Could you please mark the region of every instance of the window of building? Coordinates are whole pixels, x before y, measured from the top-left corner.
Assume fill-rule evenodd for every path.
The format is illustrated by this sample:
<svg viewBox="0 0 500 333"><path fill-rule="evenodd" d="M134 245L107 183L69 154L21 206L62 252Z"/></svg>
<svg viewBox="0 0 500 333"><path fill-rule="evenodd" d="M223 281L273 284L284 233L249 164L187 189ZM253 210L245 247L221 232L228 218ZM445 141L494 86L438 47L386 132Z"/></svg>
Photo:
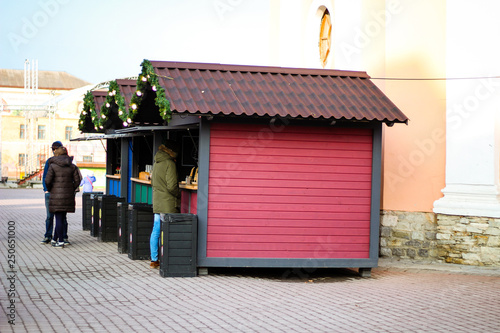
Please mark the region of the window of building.
<svg viewBox="0 0 500 333"><path fill-rule="evenodd" d="M71 141L72 137L73 127L69 126L66 126L65 129L65 140L69 141L70 139Z"/></svg>
<svg viewBox="0 0 500 333"><path fill-rule="evenodd" d="M38 138L39 140L43 140L46 139L46 126L44 125L38 125Z"/></svg>
<svg viewBox="0 0 500 333"><path fill-rule="evenodd" d="M42 164L43 166L46 160L46 155L44 154L37 154L38 168L41 168Z"/></svg>
<svg viewBox="0 0 500 333"><path fill-rule="evenodd" d="M91 155L84 155L83 158L83 162L92 162L93 160L93 156Z"/></svg>
<svg viewBox="0 0 500 333"><path fill-rule="evenodd" d="M331 45L331 31L332 27L331 22L329 10L325 9L321 20L321 24L319 40L319 50L321 63L324 68L327 62L330 51Z"/></svg>
<svg viewBox="0 0 500 333"><path fill-rule="evenodd" d="M25 139L26 132L25 130L26 128L24 124L21 124L20 127L19 138L21 139Z"/></svg>
<svg viewBox="0 0 500 333"><path fill-rule="evenodd" d="M25 165L26 161L26 154L22 153L20 155L19 153L18 164L20 167Z"/></svg>

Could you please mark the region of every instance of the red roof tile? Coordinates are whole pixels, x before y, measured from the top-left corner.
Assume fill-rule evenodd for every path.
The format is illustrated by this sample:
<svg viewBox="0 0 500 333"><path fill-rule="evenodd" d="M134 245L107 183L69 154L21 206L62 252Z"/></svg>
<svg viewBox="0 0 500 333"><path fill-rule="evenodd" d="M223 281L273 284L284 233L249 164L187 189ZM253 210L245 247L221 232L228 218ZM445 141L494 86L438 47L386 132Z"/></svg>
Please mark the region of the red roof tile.
<svg viewBox="0 0 500 333"><path fill-rule="evenodd" d="M107 94L108 96L108 91L100 90L93 90L92 93L94 100L97 115L100 116L101 108L104 104L106 100Z"/></svg>
<svg viewBox="0 0 500 333"><path fill-rule="evenodd" d="M117 79L116 81L120 89L120 94L124 97L125 103L125 108L127 111L132 97L136 90L136 80L124 79Z"/></svg>
<svg viewBox="0 0 500 333"><path fill-rule="evenodd" d="M299 118L312 118L358 120L376 120L390 123L394 122L407 123L408 119L369 78L365 72L333 70L250 66L152 61L154 69L166 91L173 112L187 113L259 116L275 116Z"/></svg>

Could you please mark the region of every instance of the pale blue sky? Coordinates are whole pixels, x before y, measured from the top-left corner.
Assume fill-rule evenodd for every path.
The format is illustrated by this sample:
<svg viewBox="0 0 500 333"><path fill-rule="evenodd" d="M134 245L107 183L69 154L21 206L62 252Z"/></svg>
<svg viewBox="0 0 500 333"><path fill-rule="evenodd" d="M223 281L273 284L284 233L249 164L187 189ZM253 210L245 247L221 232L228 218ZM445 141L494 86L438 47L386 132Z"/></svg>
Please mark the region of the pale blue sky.
<svg viewBox="0 0 500 333"><path fill-rule="evenodd" d="M0 68L23 69L25 59L38 59L40 70L58 70L66 72L93 83L139 74L141 59L176 61L229 63L256 65L265 65L268 58L263 50L268 49L269 13L269 0L57 0L0 0Z"/></svg>

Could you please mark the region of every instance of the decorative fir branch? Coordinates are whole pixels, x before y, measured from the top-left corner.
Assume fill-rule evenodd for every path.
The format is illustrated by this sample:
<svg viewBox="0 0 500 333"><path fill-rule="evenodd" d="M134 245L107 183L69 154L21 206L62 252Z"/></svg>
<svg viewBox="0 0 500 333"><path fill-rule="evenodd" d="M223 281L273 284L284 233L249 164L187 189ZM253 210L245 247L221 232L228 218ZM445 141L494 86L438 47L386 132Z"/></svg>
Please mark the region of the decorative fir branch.
<svg viewBox="0 0 500 333"><path fill-rule="evenodd" d="M155 94L156 94L155 103L159 108L159 112L162 118L168 122L171 120L171 114L170 103L166 97L165 89L160 84L158 76L155 72L151 62L146 59L145 58L141 64L142 70L137 80L136 93L132 96L129 108L129 115L132 121L136 118L142 99L143 93L147 90L149 85Z"/></svg>
<svg viewBox="0 0 500 333"><path fill-rule="evenodd" d="M78 127L81 132L86 132L91 130L86 125L90 123L94 125L93 131L99 128L96 124L97 116L94 98L92 93L89 89L85 95L83 101L83 109L80 116Z"/></svg>
<svg viewBox="0 0 500 333"><path fill-rule="evenodd" d="M126 112L125 106L125 102L124 98L121 94L119 86L115 80L109 82L108 93L106 97L105 104L101 108L101 116L97 119L98 123L96 125L101 129L106 129L106 124L108 120L111 115L112 109L112 105L116 104L118 108L118 116L122 122L123 127L128 127L131 121Z"/></svg>

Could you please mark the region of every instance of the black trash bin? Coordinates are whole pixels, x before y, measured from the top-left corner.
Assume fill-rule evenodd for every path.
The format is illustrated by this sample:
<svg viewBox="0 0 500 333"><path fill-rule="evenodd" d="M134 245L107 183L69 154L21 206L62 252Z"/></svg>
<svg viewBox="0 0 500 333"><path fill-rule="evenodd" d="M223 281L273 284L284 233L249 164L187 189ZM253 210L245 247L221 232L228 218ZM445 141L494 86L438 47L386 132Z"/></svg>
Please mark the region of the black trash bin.
<svg viewBox="0 0 500 333"><path fill-rule="evenodd" d="M100 213L99 211L98 239L98 240L104 242L117 242L117 202L124 202L125 198L114 196L116 195L103 195L98 197Z"/></svg>
<svg viewBox="0 0 500 333"><path fill-rule="evenodd" d="M90 230L92 223L92 205L91 196L94 195L98 194L102 195L104 193L102 192L86 192L82 193L82 230Z"/></svg>
<svg viewBox="0 0 500 333"><path fill-rule="evenodd" d="M129 248L128 255L131 260L144 260L150 258L150 238L154 223L154 216L152 206L151 204L143 203L133 203L129 205Z"/></svg>
<svg viewBox="0 0 500 333"><path fill-rule="evenodd" d="M191 214L162 214L160 245L160 275L163 277L195 277L197 274L197 215Z"/></svg>
<svg viewBox="0 0 500 333"><path fill-rule="evenodd" d="M128 215L128 208L129 204L125 202L117 202L117 234L118 252L123 254L124 253L128 253L129 234L128 225L129 216Z"/></svg>
<svg viewBox="0 0 500 333"><path fill-rule="evenodd" d="M100 197L105 194L100 193L102 194L92 194L90 197L91 202L92 216L90 228L90 235L96 237L98 236L99 218L100 209L100 204L99 197Z"/></svg>

